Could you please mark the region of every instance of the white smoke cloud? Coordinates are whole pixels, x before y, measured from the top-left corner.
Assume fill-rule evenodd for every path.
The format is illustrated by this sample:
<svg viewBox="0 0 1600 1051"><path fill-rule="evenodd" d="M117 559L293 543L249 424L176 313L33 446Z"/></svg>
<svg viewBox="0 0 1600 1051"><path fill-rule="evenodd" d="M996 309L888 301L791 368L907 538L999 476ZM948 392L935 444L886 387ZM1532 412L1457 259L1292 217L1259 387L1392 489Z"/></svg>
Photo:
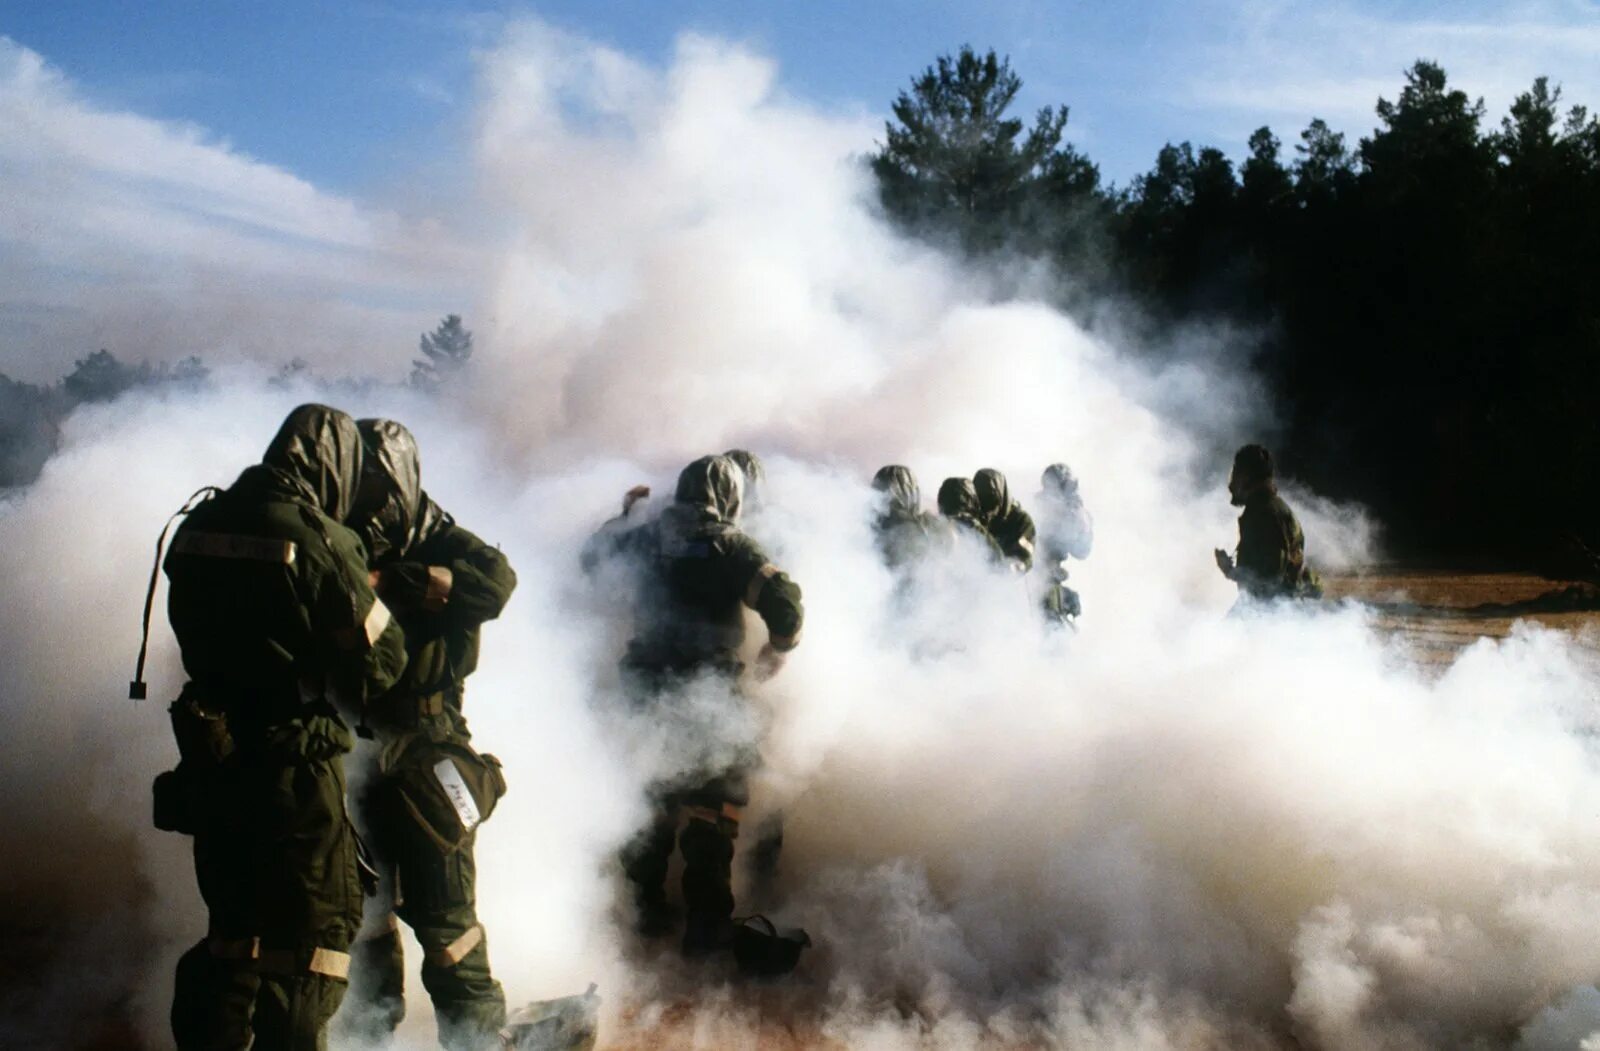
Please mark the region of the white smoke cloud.
<svg viewBox="0 0 1600 1051"><path fill-rule="evenodd" d="M292 174L249 157L193 127L96 106L40 55L0 35L0 156L6 205L0 212L0 334L5 337L0 369L31 379L55 380L74 358L105 346L124 358L170 360L193 353L217 360L286 361L298 355L332 371L365 366L374 371L403 373L416 333L453 308L459 313L473 261L434 215L407 217L326 193Z"/></svg>
<svg viewBox="0 0 1600 1051"><path fill-rule="evenodd" d="M1595 670L1564 636L1531 628L1473 646L1443 675L1423 675L1353 607L1224 620L1232 595L1209 556L1235 534L1211 438L1256 418L1248 378L1157 373L1043 305L892 235L876 220L855 154L872 131L784 96L770 62L727 43L688 37L665 70L526 22L483 58L480 165L510 243L488 288L478 383L454 409L379 390L344 408L405 419L420 439L426 487L469 528L504 547L521 580L507 615L491 626L466 702L476 744L504 759L512 789L479 838L480 900L495 967L514 1003L603 986L609 1040L659 1046L1227 1048L1512 1046L1567 1047L1600 1027L1582 991L1600 969ZM232 375L181 403L140 396L78 414L41 480L0 509L0 665L10 669L0 720L8 744L0 795L19 816L3 843L11 858L40 854L18 886L72 915L138 915L114 940L135 1000L157 1045L173 958L204 926L179 838L148 830L148 780L173 757L160 704L117 704L158 522L199 483L231 481L305 391L274 391ZM787 837L779 885L741 902L807 927L818 941L792 982L756 989L634 942L617 916L614 853L643 818L645 785L680 760L650 725L627 719L614 672L628 599L577 572L579 545L635 480L668 491L677 464L737 443L768 458L767 501L748 527L806 590L806 642L749 703L769 725L752 817L782 809ZM1086 606L1079 634L1047 633L1022 580L960 569L901 609L870 545L867 478L882 462L910 463L929 497L942 477L996 465L1029 504L1040 468L1069 461L1097 518L1097 550L1072 570ZM1344 511L1328 505L1306 516L1310 542L1354 563L1364 556L1359 528L1330 535ZM151 696L170 696L182 679L169 632L157 627ZM93 929L41 980L60 997L76 987L73 961L108 939ZM431 1013L414 979L403 1047L429 1047ZM99 873L137 864L140 882L125 890ZM16 1014L11 1030L32 1037L42 1016Z"/></svg>

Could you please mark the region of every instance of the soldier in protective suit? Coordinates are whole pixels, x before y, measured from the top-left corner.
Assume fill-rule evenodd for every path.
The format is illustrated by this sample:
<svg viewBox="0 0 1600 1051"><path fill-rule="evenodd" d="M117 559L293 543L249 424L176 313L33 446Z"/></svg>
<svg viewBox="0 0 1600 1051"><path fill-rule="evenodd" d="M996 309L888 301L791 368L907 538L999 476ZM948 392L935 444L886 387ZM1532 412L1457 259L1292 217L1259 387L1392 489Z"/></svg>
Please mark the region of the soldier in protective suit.
<svg viewBox="0 0 1600 1051"><path fill-rule="evenodd" d="M353 1027L370 1040L389 1035L404 1017L404 962L396 917L406 922L423 948L422 981L434 1004L441 1044L451 1050L496 1047L506 1013L503 990L490 971L486 934L475 913L475 830L505 790L497 760L473 750L463 709L463 682L477 666L481 624L500 615L516 584L516 576L502 552L460 526L422 490L417 444L405 426L387 419L359 420L367 461L360 501L351 523L367 542L376 589L405 630L409 662L403 679L370 706L370 722L382 750L375 769L369 770L361 810L384 876L381 894L369 905L363 937L356 945L353 987L366 1001L353 1017ZM434 772L442 762L446 779L467 788L466 815L439 804L437 789L446 786Z"/></svg>
<svg viewBox="0 0 1600 1051"><path fill-rule="evenodd" d="M948 549L951 542L951 525L922 508L919 486L911 470L903 465L887 465L876 473L872 482L873 490L882 495L878 513L873 522L874 539L886 566L896 572L907 569L935 551Z"/></svg>
<svg viewBox="0 0 1600 1051"><path fill-rule="evenodd" d="M361 466L361 441L353 418L321 405L305 405L290 413L258 466L249 467L232 486L194 509L176 533L163 567L170 581L169 615L190 681L171 711L182 757L178 768L156 779L156 825L193 834L197 878L209 911L209 933L178 964L171 1024L180 1050L312 1051L325 1047L325 1028L345 994L351 941L361 921L363 891L357 839L346 812L343 757L354 741L338 707L359 709L397 681L407 662L402 631L370 587L362 543L342 522L355 499Z"/></svg>
<svg viewBox="0 0 1600 1051"><path fill-rule="evenodd" d="M937 496L938 511L949 523L955 536L971 536L986 550L996 565L1006 563L1005 553L984 524L978 494L972 479L952 477L942 483Z"/></svg>
<svg viewBox="0 0 1600 1051"><path fill-rule="evenodd" d="M1220 548L1215 551L1216 561L1223 574L1238 585L1241 600L1264 601L1279 598L1321 598L1321 579L1305 562L1304 535L1291 509L1277 493L1272 456L1263 446L1252 444L1240 448L1235 457L1228 484L1232 504L1244 508L1239 518L1239 542L1233 558Z"/></svg>
<svg viewBox="0 0 1600 1051"><path fill-rule="evenodd" d="M1010 494L1006 477L999 471L992 468L978 470L973 479L980 511L980 519L1007 559L1023 572L1030 570L1033 564L1035 548L1035 526L1032 518Z"/></svg>
<svg viewBox="0 0 1600 1051"><path fill-rule="evenodd" d="M609 548L601 553L633 558L641 574L636 629L622 663L625 683L645 710L673 703L675 694L699 680L719 679L734 689L743 671L744 608L754 609L768 628L768 640L761 650L757 673L765 677L775 673L799 641L803 618L800 590L737 525L743 490L743 471L724 456L697 459L680 473L673 503L650 525L623 534L603 533L595 539ZM734 905L730 873L741 813L748 800L747 773L752 756L724 768L695 771L681 783L659 786L654 820L624 852L624 870L635 891L642 933L665 933L672 922L664 885L675 840L684 857L683 894L686 910L683 952L693 957L724 946ZM687 818L679 835L679 817Z"/></svg>
<svg viewBox="0 0 1600 1051"><path fill-rule="evenodd" d="M1093 541L1093 523L1080 495L1078 481L1065 463L1056 463L1047 467L1041 477L1041 490L1038 500L1040 511L1040 552L1050 580L1043 602L1045 613L1054 622L1069 622L1081 613L1081 601L1077 592L1066 583L1069 578L1067 563L1069 559L1085 559L1089 555Z"/></svg>

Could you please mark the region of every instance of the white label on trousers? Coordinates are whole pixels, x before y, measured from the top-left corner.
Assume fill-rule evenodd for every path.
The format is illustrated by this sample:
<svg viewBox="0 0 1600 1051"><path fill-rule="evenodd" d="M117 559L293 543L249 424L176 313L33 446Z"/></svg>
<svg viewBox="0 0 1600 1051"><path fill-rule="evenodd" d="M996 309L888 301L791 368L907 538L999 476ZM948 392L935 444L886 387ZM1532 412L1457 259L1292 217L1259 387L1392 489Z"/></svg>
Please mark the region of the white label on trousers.
<svg viewBox="0 0 1600 1051"><path fill-rule="evenodd" d="M443 758L433 768L434 774L459 816L464 830L471 831L480 820L480 814L476 804L467 788L455 763L449 758Z"/></svg>

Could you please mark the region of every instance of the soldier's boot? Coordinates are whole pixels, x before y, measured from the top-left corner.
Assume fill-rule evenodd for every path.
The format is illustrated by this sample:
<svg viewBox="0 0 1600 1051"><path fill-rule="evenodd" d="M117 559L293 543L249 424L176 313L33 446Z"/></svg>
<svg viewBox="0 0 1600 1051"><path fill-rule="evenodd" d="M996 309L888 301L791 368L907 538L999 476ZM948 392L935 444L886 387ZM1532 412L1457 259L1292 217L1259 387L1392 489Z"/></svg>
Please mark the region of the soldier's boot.
<svg viewBox="0 0 1600 1051"><path fill-rule="evenodd" d="M664 936L676 928L678 916L666 898L666 884L671 855L675 844L675 813L658 812L648 827L640 831L624 850L621 858L624 874L633 888L636 913L636 929L641 936L649 938Z"/></svg>
<svg viewBox="0 0 1600 1051"><path fill-rule="evenodd" d="M503 989L490 972L486 934L469 907L465 911L472 924L464 928L460 922L416 928L415 933L426 951L422 967L422 981L432 1000L435 1009L440 1043L448 1051L483 1051L500 1046L498 1034L507 1019Z"/></svg>
<svg viewBox="0 0 1600 1051"><path fill-rule="evenodd" d="M175 1044L179 1051L244 1051L251 1043L251 1017L259 985L253 963L242 954L236 960L214 951L213 939L205 939L187 951L179 961L175 977L171 1021Z"/></svg>
<svg viewBox="0 0 1600 1051"><path fill-rule="evenodd" d="M334 1027L345 1042L363 1046L380 1044L394 1033L405 1017L404 984L404 951L397 920L391 911L386 917L377 933L358 937L351 949L352 959L349 994Z"/></svg>
<svg viewBox="0 0 1600 1051"><path fill-rule="evenodd" d="M737 825L730 819L711 821L691 816L678 841L684 856L683 891L686 909L685 931L682 946L683 955L691 957L708 955L731 944L734 899L731 886L732 863Z"/></svg>

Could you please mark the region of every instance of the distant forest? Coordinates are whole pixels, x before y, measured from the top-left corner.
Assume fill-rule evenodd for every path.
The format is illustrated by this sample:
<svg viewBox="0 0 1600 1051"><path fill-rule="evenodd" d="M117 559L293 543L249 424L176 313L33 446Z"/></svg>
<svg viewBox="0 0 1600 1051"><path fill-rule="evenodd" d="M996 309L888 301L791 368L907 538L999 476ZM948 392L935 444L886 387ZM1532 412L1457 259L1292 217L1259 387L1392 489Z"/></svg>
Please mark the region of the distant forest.
<svg viewBox="0 0 1600 1051"><path fill-rule="evenodd" d="M979 260L1017 254L1053 261L1064 278L1058 304L1092 328L1107 303L1126 305L1154 331L1219 324L1243 333L1253 367L1268 385L1280 427L1266 438L1286 471L1328 496L1365 503L1384 524L1391 551L1407 557L1480 558L1527 565L1571 555L1571 536L1600 548L1600 487L1593 483L1600 438L1600 120L1540 77L1497 123L1436 64L1420 60L1402 75L1395 98L1375 100L1376 127L1354 143L1315 119L1287 147L1269 127L1254 131L1243 159L1187 142L1163 146L1149 171L1121 187L1104 184L1095 163L1067 140L1067 107L1047 107L1028 122L1010 113L1022 81L1005 58L964 48L918 74L896 101L871 165L885 213L906 232ZM0 487L31 481L54 446L60 419L76 404L108 399L133 386L204 382L206 368L196 359L171 367L126 364L104 350L85 356L59 384L39 388L0 376ZM424 339L410 382L435 391L471 356L471 335L454 315Z"/></svg>
<svg viewBox="0 0 1600 1051"><path fill-rule="evenodd" d="M195 390L209 382L211 370L196 356L173 363L128 363L104 347L75 361L73 368L57 384L37 385L15 380L0 372L0 492L33 482L59 444L61 425L70 412L80 405L109 402L132 390ZM447 315L432 332L422 333L407 382L410 387L430 396L448 389L471 365L474 338L458 314ZM308 363L298 357L283 365L269 382L281 386L316 379ZM331 384L355 397L382 381L373 379L352 379Z"/></svg>
<svg viewBox="0 0 1600 1051"><path fill-rule="evenodd" d="M1284 468L1325 495L1363 502L1380 517L1393 552L1409 557L1478 558L1558 568L1576 552L1569 538L1600 542L1600 414L1600 120L1540 77L1493 126L1482 102L1451 86L1439 65L1421 60L1404 73L1396 98L1375 101L1376 129L1354 144L1314 119L1288 150L1268 126L1253 132L1243 161L1188 142L1163 146L1150 170L1122 188L1103 185L1095 164L1066 141L1067 108L1047 107L1029 125L1008 112L1022 82L1006 60L968 49L938 59L896 99L883 143L871 160L884 208L906 231L978 257L1010 251L1053 260L1067 279L1062 305L1090 325L1104 302L1126 302L1156 326L1221 322L1245 326L1257 370L1275 399L1281 431L1269 437Z"/></svg>

